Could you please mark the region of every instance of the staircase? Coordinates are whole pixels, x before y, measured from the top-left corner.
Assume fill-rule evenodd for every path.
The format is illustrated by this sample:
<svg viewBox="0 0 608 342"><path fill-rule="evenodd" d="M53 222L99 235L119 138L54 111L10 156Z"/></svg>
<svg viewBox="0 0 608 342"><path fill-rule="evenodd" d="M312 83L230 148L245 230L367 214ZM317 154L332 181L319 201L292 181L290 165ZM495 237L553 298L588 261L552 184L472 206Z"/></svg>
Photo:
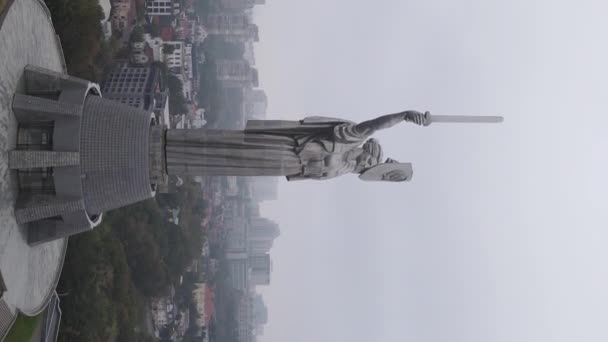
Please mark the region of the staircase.
<svg viewBox="0 0 608 342"><path fill-rule="evenodd" d="M8 306L4 300L0 299L0 341L2 341L14 322L15 318Z"/></svg>

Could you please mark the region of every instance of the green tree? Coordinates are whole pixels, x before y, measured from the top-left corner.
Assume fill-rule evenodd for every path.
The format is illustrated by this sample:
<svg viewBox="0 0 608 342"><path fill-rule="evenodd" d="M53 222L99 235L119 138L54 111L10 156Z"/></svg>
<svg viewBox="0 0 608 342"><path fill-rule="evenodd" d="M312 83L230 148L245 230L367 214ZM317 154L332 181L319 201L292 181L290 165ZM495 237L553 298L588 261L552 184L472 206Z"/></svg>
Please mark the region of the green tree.
<svg viewBox="0 0 608 342"><path fill-rule="evenodd" d="M173 54L176 49L176 46L172 44L163 44L163 53L166 54Z"/></svg>
<svg viewBox="0 0 608 342"><path fill-rule="evenodd" d="M82 0L78 1L68 0L44 0L50 11L53 21L55 29L60 38L69 73L75 76L81 77L97 81L101 78L102 69L95 62L101 48L101 43L103 40L103 35L101 27L101 21L104 17L103 10L99 5L98 0Z"/></svg>
<svg viewBox="0 0 608 342"><path fill-rule="evenodd" d="M167 76L167 86L169 90L169 106L170 114L174 115L181 114L186 114L187 110L186 100L183 93L183 85L182 81L178 79L175 75L169 73Z"/></svg>
<svg viewBox="0 0 608 342"><path fill-rule="evenodd" d="M144 41L143 34L144 34L144 30L143 27L139 26L135 26L132 31L129 40L131 42L140 42Z"/></svg>

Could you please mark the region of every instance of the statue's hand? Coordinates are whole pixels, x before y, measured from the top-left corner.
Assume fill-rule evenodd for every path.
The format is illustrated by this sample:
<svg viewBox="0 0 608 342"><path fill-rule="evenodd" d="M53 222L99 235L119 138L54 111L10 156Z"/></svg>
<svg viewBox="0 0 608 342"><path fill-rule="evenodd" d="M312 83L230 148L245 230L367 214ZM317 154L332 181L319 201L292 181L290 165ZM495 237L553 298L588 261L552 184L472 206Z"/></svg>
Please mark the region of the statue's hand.
<svg viewBox="0 0 608 342"><path fill-rule="evenodd" d="M430 112L420 113L422 112L414 111L405 111L407 112L403 112L404 116L404 121L411 122L418 125L422 126L426 126L430 125L431 121L430 116Z"/></svg>

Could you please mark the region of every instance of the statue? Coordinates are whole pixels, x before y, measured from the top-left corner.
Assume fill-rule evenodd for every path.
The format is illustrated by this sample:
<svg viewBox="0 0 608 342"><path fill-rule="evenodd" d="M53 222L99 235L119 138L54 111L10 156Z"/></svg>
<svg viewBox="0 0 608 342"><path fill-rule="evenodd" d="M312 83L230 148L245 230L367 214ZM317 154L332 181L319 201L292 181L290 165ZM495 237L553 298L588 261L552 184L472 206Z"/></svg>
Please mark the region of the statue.
<svg viewBox="0 0 608 342"><path fill-rule="evenodd" d="M358 174L360 179L368 181L385 181L398 182L411 180L413 174L411 163L402 163L390 158L383 160L383 150L377 140L370 137L378 130L389 128L402 122L408 122L427 127L431 122L430 112L423 113L416 111L405 111L399 113L386 115L359 123L339 119L323 117L309 117L299 121L250 120L244 130L210 130L206 129L168 130L166 138L166 151L167 173L177 175L266 176L285 176L288 181L308 179L322 180L329 179L350 173Z"/></svg>

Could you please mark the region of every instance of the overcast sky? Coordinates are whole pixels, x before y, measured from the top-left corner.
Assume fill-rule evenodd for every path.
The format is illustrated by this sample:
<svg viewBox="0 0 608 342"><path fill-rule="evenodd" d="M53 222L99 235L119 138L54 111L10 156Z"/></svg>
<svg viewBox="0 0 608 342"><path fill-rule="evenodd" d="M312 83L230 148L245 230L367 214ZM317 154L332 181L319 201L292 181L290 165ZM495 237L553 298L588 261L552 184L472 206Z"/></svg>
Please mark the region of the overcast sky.
<svg viewBox="0 0 608 342"><path fill-rule="evenodd" d="M504 115L503 125L436 125L424 128L406 124L376 134L388 156L415 164L412 183L387 184L365 183L350 175L333 181L280 183L280 201L265 203L263 213L281 224L282 233L271 253L274 265L271 286L262 289L271 314L263 342L382 342L608 341L608 234L607 181L608 65L606 1L506 0L387 0L365 1L339 0L270 0L254 12L262 40L255 47L261 85L269 95L269 117L286 119L325 114L358 121L406 109L428 110L436 114Z"/></svg>

